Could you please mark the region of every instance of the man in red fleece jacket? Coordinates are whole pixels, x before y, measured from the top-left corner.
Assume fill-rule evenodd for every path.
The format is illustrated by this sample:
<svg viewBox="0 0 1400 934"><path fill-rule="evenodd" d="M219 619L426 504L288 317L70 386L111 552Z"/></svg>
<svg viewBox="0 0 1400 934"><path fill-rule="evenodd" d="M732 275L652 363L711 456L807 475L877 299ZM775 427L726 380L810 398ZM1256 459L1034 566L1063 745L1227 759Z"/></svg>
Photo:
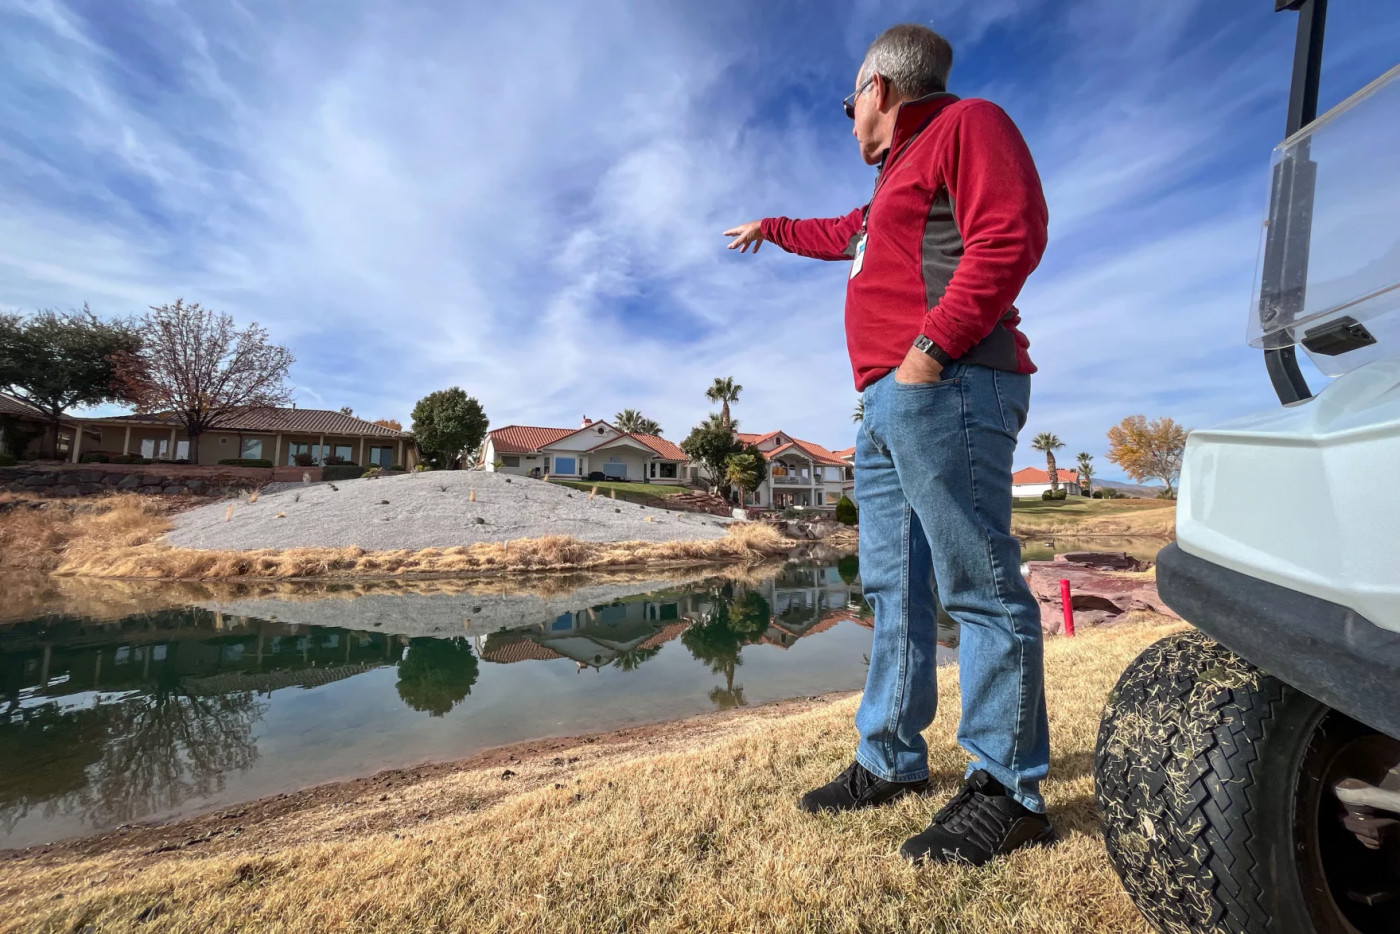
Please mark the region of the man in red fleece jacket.
<svg viewBox="0 0 1400 934"><path fill-rule="evenodd" d="M901 851L910 860L985 862L1000 854L1054 838L1038 788L1049 768L1039 607L1020 573L1019 542L1010 535L1013 454L1028 411L1032 365L1014 301L1047 245L1047 209L1033 160L1017 128L1002 110L986 100L961 100L945 90L953 53L946 40L923 26L900 24L871 44L845 107L865 163L880 166L870 202L843 217L819 219L766 218L725 231L741 253L768 240L797 255L850 263L845 312L847 344L865 410L856 442L855 477L862 584L876 621L866 689L855 720L860 737L853 763L832 782L803 796L798 807L813 813L876 807L929 786L925 730L934 719L936 699L936 617L939 604L960 624L961 719L957 739L971 757L963 787Z"/></svg>

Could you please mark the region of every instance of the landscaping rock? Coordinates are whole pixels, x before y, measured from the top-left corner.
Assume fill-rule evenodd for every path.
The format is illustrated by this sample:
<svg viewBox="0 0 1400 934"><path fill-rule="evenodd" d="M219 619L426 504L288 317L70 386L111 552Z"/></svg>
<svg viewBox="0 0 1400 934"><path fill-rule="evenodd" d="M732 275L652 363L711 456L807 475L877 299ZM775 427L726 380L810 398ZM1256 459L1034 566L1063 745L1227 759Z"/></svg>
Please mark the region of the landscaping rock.
<svg viewBox="0 0 1400 934"><path fill-rule="evenodd" d="M82 494L82 490L76 485L66 485L55 487L50 494L57 497L63 497L78 496Z"/></svg>
<svg viewBox="0 0 1400 934"><path fill-rule="evenodd" d="M137 488L137 491L144 494L158 494L162 492L162 487L155 485L145 485Z"/></svg>
<svg viewBox="0 0 1400 934"><path fill-rule="evenodd" d="M57 478L55 474L49 473L37 473L31 474L20 481L22 485L29 487L46 486L50 486L55 485Z"/></svg>
<svg viewBox="0 0 1400 934"><path fill-rule="evenodd" d="M1131 556L1124 552L1069 552L1055 556L1055 561L1063 561L1070 564L1100 570L1131 571L1137 572L1147 570L1151 563Z"/></svg>
<svg viewBox="0 0 1400 934"><path fill-rule="evenodd" d="M198 493L204 491L207 485L206 481L199 479L193 479L186 481L185 485L188 490L193 493Z"/></svg>
<svg viewBox="0 0 1400 934"><path fill-rule="evenodd" d="M71 478L80 484L87 483L101 482L103 474L100 470L90 469L88 470L80 470L72 473Z"/></svg>
<svg viewBox="0 0 1400 934"><path fill-rule="evenodd" d="M119 487L125 476L121 474L104 474L100 481L104 487Z"/></svg>
<svg viewBox="0 0 1400 934"><path fill-rule="evenodd" d="M1072 611L1076 627L1102 625L1132 610L1147 610L1169 616L1179 618L1160 598L1154 578L1118 572L1106 572L1064 561L1064 555L1057 555L1054 561L1033 561L1026 564L1028 583L1040 606L1042 630L1048 634L1059 634L1063 624L1060 588L1060 580L1070 581Z"/></svg>
<svg viewBox="0 0 1400 934"><path fill-rule="evenodd" d="M121 478L121 479L116 485L117 489L128 490L135 489L140 486L140 476L135 474L129 474Z"/></svg>
<svg viewBox="0 0 1400 934"><path fill-rule="evenodd" d="M169 495L177 495L187 493L188 491L186 487L182 485L176 485L172 484L164 487L162 490L163 493Z"/></svg>

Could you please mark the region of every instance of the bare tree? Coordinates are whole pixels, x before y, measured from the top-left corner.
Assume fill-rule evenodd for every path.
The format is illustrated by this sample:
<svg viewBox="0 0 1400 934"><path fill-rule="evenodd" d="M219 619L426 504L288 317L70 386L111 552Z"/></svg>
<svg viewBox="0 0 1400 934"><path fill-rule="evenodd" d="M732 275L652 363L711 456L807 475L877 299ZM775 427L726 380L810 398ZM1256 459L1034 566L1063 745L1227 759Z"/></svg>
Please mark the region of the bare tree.
<svg viewBox="0 0 1400 934"><path fill-rule="evenodd" d="M190 442L189 460L198 463L200 436L248 413L287 404L292 400L287 378L294 357L287 348L269 342L266 330L254 322L240 331L231 316L178 299L172 304L154 306L137 324L142 343L138 351L117 357L117 374L141 414L170 412L183 421Z"/></svg>

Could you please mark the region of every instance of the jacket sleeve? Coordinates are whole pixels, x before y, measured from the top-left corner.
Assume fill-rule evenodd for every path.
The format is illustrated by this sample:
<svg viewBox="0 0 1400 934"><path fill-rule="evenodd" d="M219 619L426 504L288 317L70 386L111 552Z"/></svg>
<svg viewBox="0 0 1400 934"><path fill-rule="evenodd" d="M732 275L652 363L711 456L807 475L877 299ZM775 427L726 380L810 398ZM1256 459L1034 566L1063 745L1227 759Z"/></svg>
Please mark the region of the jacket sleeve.
<svg viewBox="0 0 1400 934"><path fill-rule="evenodd" d="M942 173L952 201L955 221L962 237L964 253L941 299L925 316L923 333L956 360L987 336L1012 306L1025 282L1040 261L1048 239L1048 212L1039 177L1026 143L1007 114L991 102L980 101L965 110L946 150Z"/></svg>
<svg viewBox="0 0 1400 934"><path fill-rule="evenodd" d="M788 252L812 258L834 261L853 259L855 241L863 223L863 208L857 208L844 217L811 219L792 219L784 217L765 218L760 224L763 237Z"/></svg>

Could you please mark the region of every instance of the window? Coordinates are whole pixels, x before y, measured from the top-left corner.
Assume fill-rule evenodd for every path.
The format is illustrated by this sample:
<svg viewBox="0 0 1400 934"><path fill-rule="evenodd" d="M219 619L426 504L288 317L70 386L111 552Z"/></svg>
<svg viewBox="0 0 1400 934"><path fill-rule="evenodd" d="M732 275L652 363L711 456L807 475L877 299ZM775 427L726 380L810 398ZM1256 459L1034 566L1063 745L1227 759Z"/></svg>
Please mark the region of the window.
<svg viewBox="0 0 1400 934"><path fill-rule="evenodd" d="M370 464L378 466L386 469L393 466L395 449L393 446L377 446L370 448L369 455Z"/></svg>
<svg viewBox="0 0 1400 934"><path fill-rule="evenodd" d="M351 445L347 444L338 444L333 446L333 453L335 457L340 458L349 464L354 459Z"/></svg>
<svg viewBox="0 0 1400 934"><path fill-rule="evenodd" d="M141 457L149 459L166 459L170 456L169 438L154 439L146 438L141 441Z"/></svg>
<svg viewBox="0 0 1400 934"><path fill-rule="evenodd" d="M576 475L577 471L576 464L576 458L572 457L564 457L556 456L554 459L554 468L553 473L557 475Z"/></svg>
<svg viewBox="0 0 1400 934"><path fill-rule="evenodd" d="M312 455L314 457L313 445L306 442L290 442L288 445L287 462L287 466L296 466L296 457L300 454Z"/></svg>
<svg viewBox="0 0 1400 934"><path fill-rule="evenodd" d="M678 478L676 463L660 463L659 468L661 478L672 479Z"/></svg>
<svg viewBox="0 0 1400 934"><path fill-rule="evenodd" d="M825 495L825 501L826 505L836 505L839 501L841 494L833 492L827 492Z"/></svg>
<svg viewBox="0 0 1400 934"><path fill-rule="evenodd" d="M520 467L520 457L517 455L502 455L500 459L504 467Z"/></svg>
<svg viewBox="0 0 1400 934"><path fill-rule="evenodd" d="M602 470L606 479L611 480L627 480L627 464L615 461L610 461L602 465Z"/></svg>
<svg viewBox="0 0 1400 934"><path fill-rule="evenodd" d="M175 459L180 460L187 460L189 457L189 441L178 441L176 447Z"/></svg>
<svg viewBox="0 0 1400 934"><path fill-rule="evenodd" d="M240 457L247 459L261 459L263 456L263 439L257 438L244 438L241 447Z"/></svg>

